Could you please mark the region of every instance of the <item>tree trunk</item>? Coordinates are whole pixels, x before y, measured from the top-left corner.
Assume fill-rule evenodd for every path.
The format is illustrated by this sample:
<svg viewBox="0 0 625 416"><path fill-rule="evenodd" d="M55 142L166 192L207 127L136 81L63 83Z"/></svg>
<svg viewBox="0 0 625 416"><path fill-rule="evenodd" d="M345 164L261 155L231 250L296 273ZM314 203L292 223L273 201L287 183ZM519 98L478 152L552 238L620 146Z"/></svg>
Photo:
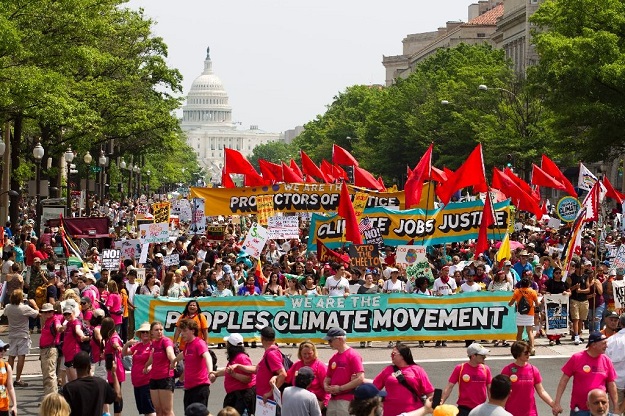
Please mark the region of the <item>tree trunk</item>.
<svg viewBox="0 0 625 416"><path fill-rule="evenodd" d="M21 140L23 123L23 119L21 115L17 115L14 120L14 128L10 146L11 152L11 171L13 172L17 171L20 165L20 161L19 156L21 152ZM16 229L16 225L18 224L20 219L19 212L19 203L21 198L20 185L19 181L16 179L16 175L11 175L10 184L10 189L16 191L20 195L14 196L10 196L10 207L9 212L12 229Z"/></svg>

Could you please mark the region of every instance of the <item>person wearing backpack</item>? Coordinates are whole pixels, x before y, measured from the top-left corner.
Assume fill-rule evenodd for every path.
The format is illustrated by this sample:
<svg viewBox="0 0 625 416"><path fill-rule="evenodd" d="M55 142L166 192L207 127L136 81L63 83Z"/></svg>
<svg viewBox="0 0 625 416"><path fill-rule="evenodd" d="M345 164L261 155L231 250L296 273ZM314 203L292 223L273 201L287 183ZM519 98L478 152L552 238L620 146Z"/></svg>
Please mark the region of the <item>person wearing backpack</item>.
<svg viewBox="0 0 625 416"><path fill-rule="evenodd" d="M523 277L520 283L520 287L515 290L512 297L509 302L509 306L516 304L516 317L517 333L516 340L521 341L523 337L523 331L527 332L531 352L531 356L535 355L534 340L534 317L535 309L539 309L537 292L530 287L531 282L528 278Z"/></svg>
<svg viewBox="0 0 625 416"><path fill-rule="evenodd" d="M43 323L39 345L42 376L44 395L57 392L58 388L56 370L58 355L57 347L62 329L61 317L54 314L54 306L50 303L44 303L40 309L40 313Z"/></svg>

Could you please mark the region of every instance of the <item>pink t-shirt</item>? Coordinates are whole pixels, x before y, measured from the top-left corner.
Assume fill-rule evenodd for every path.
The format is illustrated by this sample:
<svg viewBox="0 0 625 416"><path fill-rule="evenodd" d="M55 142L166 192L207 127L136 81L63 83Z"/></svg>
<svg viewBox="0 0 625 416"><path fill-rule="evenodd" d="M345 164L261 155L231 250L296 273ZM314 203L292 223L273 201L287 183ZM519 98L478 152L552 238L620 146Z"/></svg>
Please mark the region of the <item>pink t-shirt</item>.
<svg viewBox="0 0 625 416"><path fill-rule="evenodd" d="M88 323L90 322L93 315L93 311L92 310L88 310L86 311L81 311L82 319L86 321Z"/></svg>
<svg viewBox="0 0 625 416"><path fill-rule="evenodd" d="M395 376L393 366L388 366L373 379L373 383L380 391L383 387L387 391L387 395L384 401L384 413L390 416L395 416L404 412L408 412L424 407L419 397L423 395L428 395L434 392L434 388L431 383L425 371L419 366L415 365L411 365L400 369L406 381L419 394L415 401L414 394L398 381Z"/></svg>
<svg viewBox="0 0 625 416"><path fill-rule="evenodd" d="M348 383L352 380L352 376L358 373L364 372L364 368L362 362L362 356L352 348L349 348L341 353L337 352L330 358L326 377L331 379L329 385L338 385L340 386ZM351 401L353 398L353 390L340 392L339 394L330 396L332 400L344 400Z"/></svg>
<svg viewBox="0 0 625 416"><path fill-rule="evenodd" d="M91 349L91 360L94 364L104 359L100 346L100 343L96 342L93 336L90 341ZM94 326L94 331L99 329L102 327L99 325L95 327Z"/></svg>
<svg viewBox="0 0 625 416"><path fill-rule="evenodd" d="M173 377L173 370L170 370L170 362L167 356L166 347L173 347L173 342L167 337L163 336L161 339L152 341L153 356L152 367L150 374L150 379L154 380L165 379L163 378Z"/></svg>
<svg viewBox="0 0 625 416"><path fill-rule="evenodd" d="M272 390L272 388L269 383L270 379L281 369L283 369L282 356L278 347L273 345L268 349L267 349L257 366L256 383L256 394L262 396ZM268 398L273 400L273 394Z"/></svg>
<svg viewBox="0 0 625 416"><path fill-rule="evenodd" d="M200 337L195 337L194 340L186 344L183 352L184 356L185 371L184 372L184 389L190 389L201 385L210 384L209 375L205 359L204 354L208 355L208 349L206 344ZM212 360L210 356L207 359Z"/></svg>
<svg viewBox="0 0 625 416"><path fill-rule="evenodd" d="M116 364L116 373L119 384L126 380L125 371L122 361L121 347L123 346L123 342L117 333L114 333L105 344L104 353L106 358L106 354L113 354ZM107 370L107 380L111 383L113 382L111 372ZM121 348L119 350L114 347L114 344L118 345Z"/></svg>
<svg viewBox="0 0 625 416"><path fill-rule="evenodd" d="M324 363L317 359L309 366L313 370L315 377L313 381L307 390L315 394L318 400L323 402L326 406L330 398L330 394L325 392L323 385L323 382L327 374L327 367ZM298 360L288 371L285 381L291 385L295 385L295 378L299 369L305 366L302 360Z"/></svg>
<svg viewBox="0 0 625 416"><path fill-rule="evenodd" d="M152 348L152 342L145 343L139 342L130 347L133 359L133 364L131 368L131 381L134 387L141 387L149 384L150 378L150 374L144 374L143 372L145 365L149 358Z"/></svg>
<svg viewBox="0 0 625 416"><path fill-rule="evenodd" d="M236 370L235 373L251 376L250 383L244 383L234 378L231 374L225 373L224 380L224 388L226 393L230 393L234 391L242 390L252 388L256 383L256 375L254 374L247 373L241 370ZM230 366L234 364L238 364L247 366L251 366L252 362L250 358L247 354L243 353L239 353L232 360L228 362L227 366Z"/></svg>
<svg viewBox="0 0 625 416"><path fill-rule="evenodd" d="M459 394L457 404L472 409L487 401L487 391L492 379L489 367L483 364L479 364L476 368L472 366L468 363L464 363L456 366L453 371L448 381L451 383L458 383L459 387Z"/></svg>
<svg viewBox="0 0 625 416"><path fill-rule="evenodd" d="M64 332L64 339L63 343L62 350L63 355L66 362L73 361L74 356L80 351L80 347L78 337L76 333L76 327L82 326L79 319L75 318L72 322L67 322L65 331Z"/></svg>
<svg viewBox="0 0 625 416"><path fill-rule="evenodd" d="M122 312L122 304L121 295L115 293L111 293L108 297L106 301L106 305L109 310L111 318L112 318L115 325L121 325L123 318L123 313L115 313L118 312Z"/></svg>
<svg viewBox="0 0 625 416"><path fill-rule="evenodd" d="M62 317L54 315L52 317L48 318L45 322L41 332L40 342L39 344L41 348L54 347L59 342L60 333L56 333L54 337L51 331L53 330L56 331L56 326L61 325Z"/></svg>
<svg viewBox="0 0 625 416"><path fill-rule="evenodd" d="M616 375L612 362L605 354L601 354L597 357L593 358L585 350L572 355L562 368L562 372L566 375L573 378L570 407L572 409L578 406L580 410L588 410L586 403L587 395L589 391L597 388L607 391L607 383L615 381Z"/></svg>
<svg viewBox="0 0 625 416"><path fill-rule="evenodd" d="M504 408L514 416L538 416L535 398L535 385L542 382L542 378L538 369L529 363L521 367L512 362L501 370L501 374L508 375L512 383L512 390Z"/></svg>
<svg viewBox="0 0 625 416"><path fill-rule="evenodd" d="M99 293L96 288L92 285L88 285L90 286L85 287L81 293L81 297L86 297L90 299L92 304L94 307L98 305Z"/></svg>

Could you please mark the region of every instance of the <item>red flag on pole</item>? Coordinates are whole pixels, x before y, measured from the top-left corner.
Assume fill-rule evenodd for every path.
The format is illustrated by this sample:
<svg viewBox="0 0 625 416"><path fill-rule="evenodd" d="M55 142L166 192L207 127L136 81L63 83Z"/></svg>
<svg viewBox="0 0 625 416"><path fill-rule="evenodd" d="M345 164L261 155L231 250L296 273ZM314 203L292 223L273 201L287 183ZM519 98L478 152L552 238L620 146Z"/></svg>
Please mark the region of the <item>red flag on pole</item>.
<svg viewBox="0 0 625 416"><path fill-rule="evenodd" d="M387 189L384 184L383 178L380 175L377 180L380 185L381 189L379 190L382 192L386 192L387 190Z"/></svg>
<svg viewBox="0 0 625 416"><path fill-rule="evenodd" d="M606 197L611 198L617 201L617 203L622 204L624 199L624 195L614 189L611 183L605 175L602 182L606 189Z"/></svg>
<svg viewBox="0 0 625 416"><path fill-rule="evenodd" d="M333 144L332 160L333 164L360 166L358 162L349 151L335 144Z"/></svg>
<svg viewBox="0 0 625 416"><path fill-rule="evenodd" d="M531 183L535 185L547 187L561 190L566 191L565 185L547 173L535 164L532 164L532 176Z"/></svg>
<svg viewBox="0 0 625 416"><path fill-rule="evenodd" d="M488 227L495 223L494 214L494 210L492 205L492 201L490 196L490 192L486 192L486 197L484 203L484 207L482 213L482 219L481 219L477 242L476 244L475 251L476 256L483 252L487 250L489 246L488 239Z"/></svg>
<svg viewBox="0 0 625 416"><path fill-rule="evenodd" d="M469 186L473 186L475 192L481 192L487 190L483 160L481 142L476 147L458 170L448 177L448 181L442 184L437 190L437 194L441 201L445 204L449 203L451 197L456 191Z"/></svg>
<svg viewBox="0 0 625 416"><path fill-rule="evenodd" d="M303 183L304 181L302 177L300 176L295 172L287 165L283 162L282 163L282 169L285 183Z"/></svg>
<svg viewBox="0 0 625 416"><path fill-rule="evenodd" d="M518 186L532 198L536 199L537 203L540 201L540 197L536 195L534 191L530 185L514 173L512 169L506 167L504 169L504 173Z"/></svg>
<svg viewBox="0 0 625 416"><path fill-rule="evenodd" d="M354 165L354 186L364 187L370 189L374 189L380 191L384 190L379 183L371 173L364 169Z"/></svg>
<svg viewBox="0 0 625 416"><path fill-rule="evenodd" d="M542 211L536 200L524 191L510 178L504 173L497 168L493 168L493 174L492 187L499 190L508 197L512 199L514 205L519 209L533 213L539 220L542 218Z"/></svg>
<svg viewBox="0 0 625 416"><path fill-rule="evenodd" d="M332 167L333 176L338 179L338 178L342 178L345 182L349 181L349 177L346 171L341 167L335 164Z"/></svg>
<svg viewBox="0 0 625 416"><path fill-rule="evenodd" d="M245 157L245 156L238 151L230 148L224 148L225 161L224 166L227 173L235 173L248 175L249 174L253 174L259 176L257 172L253 166Z"/></svg>
<svg viewBox="0 0 625 416"><path fill-rule="evenodd" d="M322 171L310 158L303 150L300 150L301 159L302 167L302 172L308 176L313 176L327 183L328 182L325 175Z"/></svg>
<svg viewBox="0 0 625 416"><path fill-rule="evenodd" d="M420 201L423 188L423 184L425 180L430 178L432 173L432 168L431 164L432 156L433 144L430 145L418 163L412 173L408 178L404 187L405 193L405 203L406 209L410 209L413 206L418 205L419 201Z"/></svg>
<svg viewBox="0 0 625 416"><path fill-rule="evenodd" d="M570 181L566 178L560 169L553 161L543 154L541 162L541 169L546 173L551 176L566 187L564 190L572 196L577 198L577 193L574 188Z"/></svg>
<svg viewBox="0 0 625 416"><path fill-rule="evenodd" d="M320 169L324 175L324 176L327 181L328 182L333 183L336 181L336 177L334 175L333 169L333 165L332 165L324 159L323 158Z"/></svg>
<svg viewBox="0 0 625 416"><path fill-rule="evenodd" d="M439 183L442 183L448 180L447 174L442 170L435 168L437 167L431 166L431 179Z"/></svg>
<svg viewBox="0 0 625 416"><path fill-rule="evenodd" d="M303 177L303 172L294 160L295 159L291 159L290 162L289 166L299 177Z"/></svg>
<svg viewBox="0 0 625 416"><path fill-rule="evenodd" d="M229 173L226 173L226 170L224 166L222 169L221 185L225 188L234 188L236 187L234 183L231 178Z"/></svg>
<svg viewBox="0 0 625 416"><path fill-rule="evenodd" d="M283 182L283 174L281 165L270 162L263 159L258 159L259 167L262 175L264 179L273 181L274 182Z"/></svg>
<svg viewBox="0 0 625 416"><path fill-rule="evenodd" d="M347 185L344 181L342 184L338 208L338 215L344 219L345 225L345 231L346 239L354 244L362 244L362 237L358 227L358 222L347 186Z"/></svg>

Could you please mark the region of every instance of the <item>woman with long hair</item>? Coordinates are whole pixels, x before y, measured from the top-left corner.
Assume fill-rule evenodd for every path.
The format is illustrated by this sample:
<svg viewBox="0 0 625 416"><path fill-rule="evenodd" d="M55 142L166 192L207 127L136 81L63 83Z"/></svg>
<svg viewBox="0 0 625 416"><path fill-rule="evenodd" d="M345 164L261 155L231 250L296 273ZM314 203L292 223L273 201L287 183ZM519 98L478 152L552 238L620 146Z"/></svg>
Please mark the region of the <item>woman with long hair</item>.
<svg viewBox="0 0 625 416"><path fill-rule="evenodd" d="M63 339L62 351L64 359L64 364L66 368L66 374L67 382L73 381L77 378L77 374L75 368L73 368L73 360L75 355L81 350L80 345L81 342L90 340L90 337L83 332L81 320L75 316L76 311L75 307L68 303L63 307L62 311L65 322L65 329Z"/></svg>
<svg viewBox="0 0 625 416"><path fill-rule="evenodd" d="M156 276L152 273L147 273L146 275L144 284L140 287L139 294L144 295L151 295L155 297L159 295L160 288L156 283Z"/></svg>
<svg viewBox="0 0 625 416"><path fill-rule="evenodd" d="M119 292L118 285L114 280L110 280L107 285L109 295L106 301L106 306L115 325L117 333L121 333L121 325L123 321L123 315L122 298Z"/></svg>
<svg viewBox="0 0 625 416"><path fill-rule="evenodd" d="M224 386L226 393L223 403L223 407L231 406L237 410L241 415L245 413L249 414L253 414L255 410L255 401L256 397L255 392L256 375L253 373L248 373L236 368L239 366L253 366L252 362L245 350L243 337L237 333L233 333L223 339L226 343L226 352L228 362L224 368L210 372L210 382L214 382L217 377L224 377Z"/></svg>
<svg viewBox="0 0 625 416"><path fill-rule="evenodd" d="M424 407L420 397L425 396L430 397L433 395L434 389L425 371L415 363L410 348L403 344L398 342L393 349L391 353L391 360L392 364L383 369L381 373L374 378L373 383L379 390L384 388L387 394L384 405L385 413L392 415L398 415L405 412L409 412Z"/></svg>
<svg viewBox="0 0 625 416"><path fill-rule="evenodd" d="M298 278L296 277L290 277L287 283L287 287L283 294L287 296L292 296L299 295L301 294L300 283Z"/></svg>
<svg viewBox="0 0 625 416"><path fill-rule="evenodd" d="M65 399L63 395L55 392L46 395L43 399L39 408L38 416L70 416L71 409L68 403Z"/></svg>
<svg viewBox="0 0 625 416"><path fill-rule="evenodd" d="M262 293L265 295L281 296L283 294L283 290L279 282L279 276L277 272L272 272L270 276L268 281L263 288Z"/></svg>
<svg viewBox="0 0 625 416"><path fill-rule="evenodd" d="M91 361L94 365L93 375L102 379L107 380L107 374L105 366L105 360L103 350L101 349L102 341L101 328L102 322L105 316L104 311L100 309L96 309L93 313L90 322L93 333L90 340L91 352Z"/></svg>
<svg viewBox="0 0 625 416"><path fill-rule="evenodd" d="M207 321L202 312L197 300L193 299L193 300L188 301L183 311L176 324L176 329L173 338L174 344L178 344L181 351L184 350L185 342L180 338L181 333L180 324L184 319L191 319L197 322L199 330L198 335L205 343L208 338L208 326Z"/></svg>
<svg viewBox="0 0 625 416"><path fill-rule="evenodd" d="M122 382L125 381L125 371L122 360L122 353L123 343L116 329L117 326L112 318L107 317L102 320L102 324L100 330L102 340L100 348L104 351L106 369L107 371L107 380L112 387L113 383L113 378L111 374L111 368L106 363L115 360L116 368L116 373L117 379L120 385L120 391ZM123 408L123 400L121 397L119 401L115 401L113 406L115 415L121 415Z"/></svg>
<svg viewBox="0 0 625 416"><path fill-rule="evenodd" d="M319 403L319 406L322 411L326 408L331 395L325 391L323 383L327 373L327 365L318 359L316 346L311 341L305 341L299 344L298 353L298 361L294 363L288 371L284 382L295 386L295 378L299 369L303 367L311 367L315 376L313 381L306 389L315 394Z"/></svg>
<svg viewBox="0 0 625 416"><path fill-rule="evenodd" d="M174 386L173 369L170 368L176 357L173 343L168 337L164 336L164 328L161 322L155 321L150 324L150 333L152 341L152 349L149 358L145 364L142 372L150 375L150 396L155 409L157 416L174 416L173 408Z"/></svg>
<svg viewBox="0 0 625 416"><path fill-rule="evenodd" d="M160 295L163 296L168 296L169 289L171 288L174 282L174 272L169 271L165 273L165 276L162 282L160 290Z"/></svg>
<svg viewBox="0 0 625 416"><path fill-rule="evenodd" d="M145 374L143 370L152 350L150 335L150 323L144 322L135 332L136 336L139 340L133 338L124 344L122 351L122 356L132 356L131 380L134 390L134 394L138 413L147 416L155 416L155 410L150 395L150 386L149 388L150 378L149 373Z"/></svg>

